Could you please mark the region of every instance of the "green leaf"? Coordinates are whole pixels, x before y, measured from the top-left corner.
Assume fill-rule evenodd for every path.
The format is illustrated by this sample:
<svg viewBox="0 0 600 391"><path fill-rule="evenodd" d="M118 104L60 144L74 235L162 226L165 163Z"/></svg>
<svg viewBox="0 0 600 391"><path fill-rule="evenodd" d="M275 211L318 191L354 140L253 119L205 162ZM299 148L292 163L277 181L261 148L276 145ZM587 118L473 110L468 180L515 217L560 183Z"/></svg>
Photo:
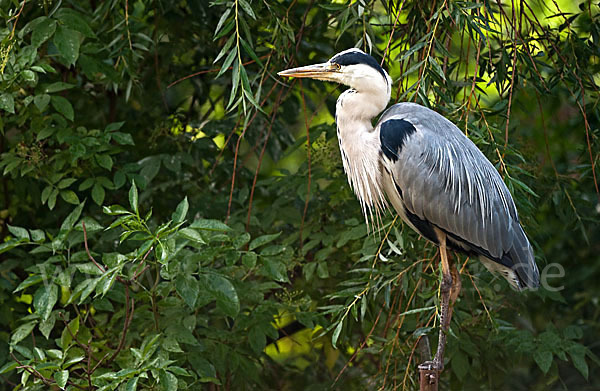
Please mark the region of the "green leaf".
<svg viewBox="0 0 600 391"><path fill-rule="evenodd" d="M113 166L113 161L110 155L106 154L98 154L94 156L98 164L109 171L111 171L111 170Z"/></svg>
<svg viewBox="0 0 600 391"><path fill-rule="evenodd" d="M213 64L215 64L228 52L236 38L235 35L231 35L213 62ZM230 11L230 10L231 9L227 10Z"/></svg>
<svg viewBox="0 0 600 391"><path fill-rule="evenodd" d="M246 40L240 37L240 41L245 51L259 66L263 66L262 62L258 56L256 54L252 48L246 41Z"/></svg>
<svg viewBox="0 0 600 391"><path fill-rule="evenodd" d="M43 91L46 93L52 93L74 88L76 86L73 84L71 84L63 82L55 82L46 86Z"/></svg>
<svg viewBox="0 0 600 391"><path fill-rule="evenodd" d="M36 48L42 44L54 34L56 29L57 24L55 20L47 17L41 17L44 19L36 25L33 31L31 41L32 46Z"/></svg>
<svg viewBox="0 0 600 391"><path fill-rule="evenodd" d="M188 211L189 206L187 196L177 205L175 212L172 215L172 219L175 223L179 223L184 221Z"/></svg>
<svg viewBox="0 0 600 391"><path fill-rule="evenodd" d="M222 27L230 14L232 9L230 8L228 8L221 16L217 24L217 26L214 33L215 37L219 32L219 31Z"/></svg>
<svg viewBox="0 0 600 391"><path fill-rule="evenodd" d="M266 247L261 250L260 254L263 256L271 256L278 255L282 253L286 250L286 246L279 244L274 244L276 245L271 245Z"/></svg>
<svg viewBox="0 0 600 391"><path fill-rule="evenodd" d="M404 312L397 316L404 316L413 314L418 313L430 311L436 308L435 306L430 306L426 307L409 310Z"/></svg>
<svg viewBox="0 0 600 391"><path fill-rule="evenodd" d="M80 32L84 37L91 38L95 38L96 36L92 29L89 26L81 14L75 13L75 11L71 11L74 13L63 13L59 16L59 20L66 26L71 29Z"/></svg>
<svg viewBox="0 0 600 391"><path fill-rule="evenodd" d="M177 292L184 300L189 307L193 310L195 307L198 296L200 289L199 283L197 279L191 275L185 273L178 276L175 282L175 287Z"/></svg>
<svg viewBox="0 0 600 391"><path fill-rule="evenodd" d="M458 350L452 357L451 361L452 370L457 376L461 380L463 380L467 374L469 370L469 362L467 357L462 351Z"/></svg>
<svg viewBox="0 0 600 391"><path fill-rule="evenodd" d="M160 169L162 159L158 156L152 156L145 158L139 163L142 167L140 174L146 181L146 183L150 183L158 173Z"/></svg>
<svg viewBox="0 0 600 391"><path fill-rule="evenodd" d="M23 78L24 81L30 83L35 83L36 81L36 75L33 71L29 70L23 70L21 74Z"/></svg>
<svg viewBox="0 0 600 391"><path fill-rule="evenodd" d="M20 240L25 240L29 241L30 237L28 232L25 228L13 226L9 224L7 224L8 229L10 233Z"/></svg>
<svg viewBox="0 0 600 391"><path fill-rule="evenodd" d="M253 250L261 246L274 240L280 236L281 232L274 234L263 235L258 237L251 241L250 245L249 246L249 250Z"/></svg>
<svg viewBox="0 0 600 391"><path fill-rule="evenodd" d="M123 171L116 171L114 176L113 181L115 189L119 189L120 188L126 183L126 177Z"/></svg>
<svg viewBox="0 0 600 391"><path fill-rule="evenodd" d="M220 77L221 75L225 73L232 64L234 59L235 59L237 52L236 48L233 48L225 59L223 64L220 70L215 77L216 78Z"/></svg>
<svg viewBox="0 0 600 391"><path fill-rule="evenodd" d="M114 284L114 283L116 279L117 273L118 272L114 271L112 273L103 275L100 279L98 286L96 288L96 296L100 295L104 297Z"/></svg>
<svg viewBox="0 0 600 391"><path fill-rule="evenodd" d="M137 385L139 377L136 376L136 377L129 379L126 384L125 391L136 391L137 389Z"/></svg>
<svg viewBox="0 0 600 391"><path fill-rule="evenodd" d="M133 210L136 214L139 214L138 205L138 191L136 186L135 181L132 181L132 184L129 191L129 199L130 205Z"/></svg>
<svg viewBox="0 0 600 391"><path fill-rule="evenodd" d="M332 338L332 344L335 349L336 347L336 345L343 327L343 321L340 321L337 325L333 333Z"/></svg>
<svg viewBox="0 0 600 391"><path fill-rule="evenodd" d="M10 361L8 362L0 368L0 375L7 373L15 369L18 365L19 367L19 363L15 361Z"/></svg>
<svg viewBox="0 0 600 391"><path fill-rule="evenodd" d="M258 354L264 350L266 346L266 334L257 326L253 326L250 330L248 334L248 339L250 346L255 353Z"/></svg>
<svg viewBox="0 0 600 391"><path fill-rule="evenodd" d="M277 259L269 257L262 258L264 266L264 270L267 276L271 277L274 280L280 282L288 282L287 269L285 264Z"/></svg>
<svg viewBox="0 0 600 391"><path fill-rule="evenodd" d="M549 370L553 360L553 353L547 350L536 350L534 353L533 357L537 364L544 374L546 374Z"/></svg>
<svg viewBox="0 0 600 391"><path fill-rule="evenodd" d="M84 201L77 206L67 217L63 222L61 226L61 231L68 231L72 229L74 225L78 220L83 208L85 201Z"/></svg>
<svg viewBox="0 0 600 391"><path fill-rule="evenodd" d="M159 372L159 380L160 386L162 391L177 391L178 386L178 382L177 377L173 374L163 369L162 368Z"/></svg>
<svg viewBox="0 0 600 391"><path fill-rule="evenodd" d="M33 305L36 312L44 320L48 319L58 299L58 286L52 283L48 284L48 285L40 287L36 292L34 296Z"/></svg>
<svg viewBox="0 0 600 391"><path fill-rule="evenodd" d="M42 94L40 95L36 95L33 99L33 105L34 103L36 108L37 107L39 111L44 111L44 110L48 105L49 102L50 104L50 95L46 94ZM53 129L50 127L46 128L49 129Z"/></svg>
<svg viewBox="0 0 600 391"><path fill-rule="evenodd" d="M36 141L41 141L49 137L56 132L56 128L49 126L44 128L37 134Z"/></svg>
<svg viewBox="0 0 600 391"><path fill-rule="evenodd" d="M79 284L78 284L70 298L69 301L72 302L79 296L78 304L81 305L89 297L92 292L94 292L97 286L101 279L102 278L94 278L92 279L88 278ZM99 269L97 270L102 274Z"/></svg>
<svg viewBox="0 0 600 391"><path fill-rule="evenodd" d="M202 244L206 244L205 240L202 237L197 231L191 228L185 228L178 231L179 235L185 238Z"/></svg>
<svg viewBox="0 0 600 391"><path fill-rule="evenodd" d="M54 327L56 321L56 317L54 312L53 312L48 319L44 320L45 321L40 322L39 327L38 325L39 330L46 339L50 339L50 334Z"/></svg>
<svg viewBox="0 0 600 391"><path fill-rule="evenodd" d="M255 267L257 259L257 254L253 252L248 252L242 256L242 262L246 267L250 269Z"/></svg>
<svg viewBox="0 0 600 391"><path fill-rule="evenodd" d="M238 296L236 290L229 280L219 275L212 274L206 277L208 284L208 288L210 292L216 300L218 308L225 314L233 318L235 318L240 309L240 305Z"/></svg>
<svg viewBox="0 0 600 391"><path fill-rule="evenodd" d="M65 98L61 96L56 96L52 95L51 100L52 106L61 114L66 118L72 121L74 120L74 113L73 108L70 102Z"/></svg>
<svg viewBox="0 0 600 391"><path fill-rule="evenodd" d="M80 201L78 197L74 191L70 190L61 190L60 193L61 198L67 202L71 204L72 204L76 205L80 203Z"/></svg>
<svg viewBox="0 0 600 391"><path fill-rule="evenodd" d="M20 326L12 333L10 344L13 345L13 346L17 344L25 338L30 335L30 334L36 325L38 321L31 321Z"/></svg>
<svg viewBox="0 0 600 391"><path fill-rule="evenodd" d="M251 18L256 20L256 15L255 15L253 10L249 3L245 0L239 0L239 3L244 12L248 14Z"/></svg>
<svg viewBox="0 0 600 391"><path fill-rule="evenodd" d="M232 229L226 225L219 220L205 219L201 219L193 222L190 226L192 228L213 231L228 231Z"/></svg>
<svg viewBox="0 0 600 391"><path fill-rule="evenodd" d="M224 26L219 33L214 35L213 40L217 40L222 37L223 37L229 33L233 28L235 24L235 19L233 18L228 18L225 23Z"/></svg>
<svg viewBox="0 0 600 391"><path fill-rule="evenodd" d="M104 200L105 196L105 191L103 187L98 183L95 183L92 189L92 193L91 193L93 201L98 205L101 206Z"/></svg>
<svg viewBox="0 0 600 391"><path fill-rule="evenodd" d="M432 67L432 68L434 71L441 79L446 80L446 78L441 67L435 58L429 56L428 60Z"/></svg>
<svg viewBox="0 0 600 391"><path fill-rule="evenodd" d="M317 263L317 267L316 272L317 270L317 276L322 279L325 279L329 277L329 273L328 269L327 262L323 261Z"/></svg>
<svg viewBox="0 0 600 391"><path fill-rule="evenodd" d="M181 324L176 323L172 323L166 330L166 334L173 337L180 343L188 344L189 345L196 346L200 345L193 333Z"/></svg>
<svg viewBox="0 0 600 391"><path fill-rule="evenodd" d="M131 212L119 205L113 205L109 207L107 206L103 207L103 211L105 214L112 215L120 215L127 214L131 215Z"/></svg>
<svg viewBox="0 0 600 391"><path fill-rule="evenodd" d="M74 65L79 56L80 40L80 33L74 30L61 26L57 26L53 42L68 66Z"/></svg>
<svg viewBox="0 0 600 391"><path fill-rule="evenodd" d="M14 248L19 246L20 244L19 242L15 240L10 240L12 241L5 242L0 244L0 254L11 250Z"/></svg>
<svg viewBox="0 0 600 391"><path fill-rule="evenodd" d="M56 382L58 387L62 389L64 389L66 385L69 378L69 371L67 370L61 370L63 371L59 371L55 372L53 377Z"/></svg>
<svg viewBox="0 0 600 391"><path fill-rule="evenodd" d="M589 375L589 370L588 365L585 359L586 353L586 347L577 343L572 344L567 350L576 369L580 372L583 377L587 380Z"/></svg>
<svg viewBox="0 0 600 391"><path fill-rule="evenodd" d="M112 132L111 135L112 139L119 144L124 145L135 145L131 135L127 133L117 132Z"/></svg>
<svg viewBox="0 0 600 391"><path fill-rule="evenodd" d="M583 336L583 331L580 326L574 325L569 325L563 330L563 334L565 338L570 339L576 339L574 340L581 339Z"/></svg>
<svg viewBox="0 0 600 391"><path fill-rule="evenodd" d="M75 178L64 178L66 179L62 179L56 186L60 189L64 189L68 187L74 183L77 179Z"/></svg>
<svg viewBox="0 0 600 391"><path fill-rule="evenodd" d="M72 342L72 335L77 335L79 328L79 315L72 320L68 324L63 330L61 335L60 346L63 350L66 350Z"/></svg>
<svg viewBox="0 0 600 391"><path fill-rule="evenodd" d="M125 121L121 121L119 122L115 122L111 123L106 126L104 131L107 132L112 132L121 128L125 123Z"/></svg>
<svg viewBox="0 0 600 391"><path fill-rule="evenodd" d="M48 201L48 206L51 211L54 208L58 194L59 194L58 189L54 188L53 188L49 196Z"/></svg>
<svg viewBox="0 0 600 391"><path fill-rule="evenodd" d="M163 340L161 344L162 347L166 350L170 352L178 353L182 353L184 352L175 338L171 336L166 336Z"/></svg>
<svg viewBox="0 0 600 391"><path fill-rule="evenodd" d="M88 263L77 264L75 265L78 271L83 274L86 275L101 275L103 274L101 270L92 262L88 262Z"/></svg>
<svg viewBox="0 0 600 391"><path fill-rule="evenodd" d="M44 240L45 239L45 235L44 231L39 229L34 229L36 230L30 230L31 236L31 240L35 242L40 242Z"/></svg>
<svg viewBox="0 0 600 391"><path fill-rule="evenodd" d="M233 242L233 246L235 249L239 249L250 241L251 237L249 233L245 232L235 238Z"/></svg>
<svg viewBox="0 0 600 391"><path fill-rule="evenodd" d="M35 275L31 275L21 282L17 288L12 293L16 293L29 287L37 284L43 281L44 277L42 275L38 274L33 274Z"/></svg>
<svg viewBox="0 0 600 391"><path fill-rule="evenodd" d="M4 110L12 114L14 114L15 113L14 108L14 98L12 94L5 92L7 93L4 93L0 94L0 109Z"/></svg>
<svg viewBox="0 0 600 391"><path fill-rule="evenodd" d="M53 189L52 185L47 185L42 192L41 197L42 204L45 204L47 201Z"/></svg>

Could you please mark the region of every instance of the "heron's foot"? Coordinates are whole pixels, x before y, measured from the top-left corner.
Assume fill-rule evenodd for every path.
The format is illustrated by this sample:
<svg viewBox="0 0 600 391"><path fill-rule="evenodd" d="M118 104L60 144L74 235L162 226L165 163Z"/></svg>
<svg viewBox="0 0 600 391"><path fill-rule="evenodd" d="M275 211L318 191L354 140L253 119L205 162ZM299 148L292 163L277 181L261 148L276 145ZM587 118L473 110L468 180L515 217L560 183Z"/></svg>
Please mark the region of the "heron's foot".
<svg viewBox="0 0 600 391"><path fill-rule="evenodd" d="M419 365L418 368L420 370L441 372L444 368L443 364L444 363L434 359L430 361L426 361Z"/></svg>

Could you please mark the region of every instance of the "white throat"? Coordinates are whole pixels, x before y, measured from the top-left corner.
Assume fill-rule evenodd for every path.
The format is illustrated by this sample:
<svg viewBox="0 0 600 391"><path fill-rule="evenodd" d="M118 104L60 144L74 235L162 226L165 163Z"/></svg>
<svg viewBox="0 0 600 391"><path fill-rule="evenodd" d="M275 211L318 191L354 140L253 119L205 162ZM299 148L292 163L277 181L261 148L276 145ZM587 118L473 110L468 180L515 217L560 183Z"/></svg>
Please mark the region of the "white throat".
<svg viewBox="0 0 600 391"><path fill-rule="evenodd" d="M336 110L336 119L340 149L344 168L350 185L360 202L362 211L368 224L370 219L373 225L380 220L381 212L385 210L386 204L382 182L379 156L380 152L379 134L373 128L372 119L384 110L390 98L390 84L388 80L381 79L381 83L374 83L362 90L350 89L341 94L337 101Z"/></svg>

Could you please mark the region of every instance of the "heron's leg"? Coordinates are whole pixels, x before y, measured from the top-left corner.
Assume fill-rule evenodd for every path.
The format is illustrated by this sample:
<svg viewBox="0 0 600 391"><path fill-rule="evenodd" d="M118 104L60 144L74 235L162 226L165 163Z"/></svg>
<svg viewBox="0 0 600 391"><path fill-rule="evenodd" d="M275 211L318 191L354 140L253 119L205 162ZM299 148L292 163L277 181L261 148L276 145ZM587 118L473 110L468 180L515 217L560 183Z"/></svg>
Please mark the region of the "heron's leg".
<svg viewBox="0 0 600 391"><path fill-rule="evenodd" d="M450 270L452 278L452 285L450 291L450 318L454 304L458 297L461 290L462 285L459 272L457 268L455 263L452 263L450 267L452 268Z"/></svg>
<svg viewBox="0 0 600 391"><path fill-rule="evenodd" d="M439 241L439 245L442 271L442 282L440 288L441 297L440 308L440 324L438 344L437 350L435 355L433 361L423 363L419 367L420 371L425 373L430 376L435 376L433 372L441 372L443 369L443 359L446 341L446 336L450 323L451 316L450 303L451 289L453 285L453 280L447 254L446 241L446 234L439 229L435 229ZM458 295L459 288L456 295Z"/></svg>
<svg viewBox="0 0 600 391"><path fill-rule="evenodd" d="M424 363L419 366L420 371L434 371L441 372L443 369L443 359L446 341L446 336L450 323L450 293L452 285L452 276L447 256L446 241L446 236L444 232L436 228L435 229L438 239L442 270L442 282L440 288L440 325L437 350L435 355L433 361Z"/></svg>
<svg viewBox="0 0 600 391"><path fill-rule="evenodd" d="M442 281L440 289L441 293L440 308L440 326L438 344L437 350L433 362L437 370L441 371L443 368L443 360L446 342L446 335L450 324L451 316L449 309L450 293L453 281L447 254L446 241L446 234L436 228L437 237L438 235L442 272Z"/></svg>

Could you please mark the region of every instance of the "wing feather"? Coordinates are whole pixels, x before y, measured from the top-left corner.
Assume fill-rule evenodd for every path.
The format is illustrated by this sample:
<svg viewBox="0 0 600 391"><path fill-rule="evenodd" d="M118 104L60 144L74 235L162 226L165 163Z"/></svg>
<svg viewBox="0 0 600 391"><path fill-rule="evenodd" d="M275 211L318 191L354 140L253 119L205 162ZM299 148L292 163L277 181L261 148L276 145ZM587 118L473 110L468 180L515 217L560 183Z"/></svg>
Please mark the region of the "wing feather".
<svg viewBox="0 0 600 391"><path fill-rule="evenodd" d="M389 120L405 120L417 130L409 135L393 161L386 162L392 165L392 176L396 186L402 190L402 205L394 205L395 209L404 208L413 215L447 232L450 238L466 249L487 257L515 271L524 285L533 287L538 285L539 275L530 244L519 223L516 207L506 186L495 168L483 154L455 125L439 114L422 106L410 103L401 103L393 106L384 113L376 129Z"/></svg>

